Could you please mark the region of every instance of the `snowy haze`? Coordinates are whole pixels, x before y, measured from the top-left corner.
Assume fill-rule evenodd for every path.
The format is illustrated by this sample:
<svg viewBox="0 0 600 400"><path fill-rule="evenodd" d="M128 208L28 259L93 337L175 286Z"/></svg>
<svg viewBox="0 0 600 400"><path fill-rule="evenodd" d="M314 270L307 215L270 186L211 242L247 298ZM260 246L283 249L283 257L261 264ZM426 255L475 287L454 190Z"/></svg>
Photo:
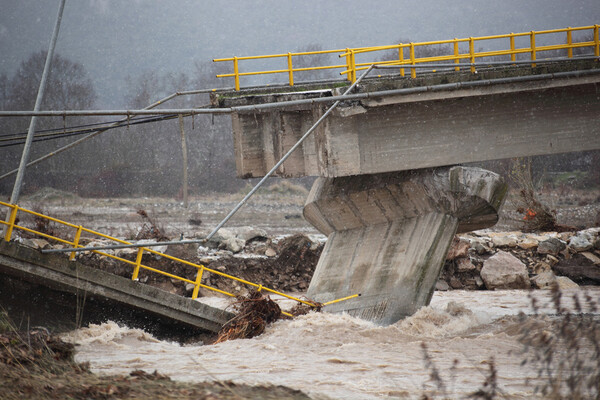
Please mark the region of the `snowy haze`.
<svg viewBox="0 0 600 400"><path fill-rule="evenodd" d="M446 1L424 0L419 1L387 0L370 2L351 0L338 1L250 0L210 1L175 0L171 1L147 0L67 0L56 50L59 54L84 65L91 77L99 97L97 107L126 107L123 97L125 79L128 75L134 77L146 71L169 72L191 72L195 62L207 62L213 58L289 52L310 44L319 44L325 49L390 44L401 38L422 41L588 25L600 23L600 0L514 0ZM20 63L34 52L47 49L57 13L59 0L0 0L0 74L13 75Z"/></svg>

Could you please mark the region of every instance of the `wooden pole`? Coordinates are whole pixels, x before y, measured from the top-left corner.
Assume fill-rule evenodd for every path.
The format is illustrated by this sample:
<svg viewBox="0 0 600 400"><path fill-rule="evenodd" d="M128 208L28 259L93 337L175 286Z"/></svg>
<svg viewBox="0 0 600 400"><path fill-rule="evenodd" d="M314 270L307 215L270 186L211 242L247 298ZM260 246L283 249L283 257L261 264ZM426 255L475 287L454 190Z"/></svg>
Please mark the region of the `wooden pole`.
<svg viewBox="0 0 600 400"><path fill-rule="evenodd" d="M182 151L183 159L183 193L184 207L188 209L188 165L187 148L186 137L184 127L183 117L181 113L178 116L181 138Z"/></svg>

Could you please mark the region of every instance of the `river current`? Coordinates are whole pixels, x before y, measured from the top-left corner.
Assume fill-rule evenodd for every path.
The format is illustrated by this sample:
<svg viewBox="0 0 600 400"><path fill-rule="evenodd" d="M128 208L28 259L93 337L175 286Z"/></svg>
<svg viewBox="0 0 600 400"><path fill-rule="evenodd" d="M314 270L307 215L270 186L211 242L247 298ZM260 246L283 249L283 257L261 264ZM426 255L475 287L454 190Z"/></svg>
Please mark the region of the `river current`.
<svg viewBox="0 0 600 400"><path fill-rule="evenodd" d="M110 322L85 328L66 334L65 338L78 344L76 361L90 363L93 372L101 374L126 374L137 369L164 374L181 381L231 380L237 383L282 385L301 390L315 398L353 399L418 398L424 393L440 392L440 386L430 378L432 367L425 364L424 345L430 360L440 374L446 398L464 398L482 386L492 361L497 371L497 382L503 398L531 398L538 370L531 365L521 365L523 346L519 341L519 332L524 323L536 322L538 329L548 328L555 312L549 291L504 290L500 291L459 291L435 292L431 304L410 317L390 326L383 327L343 314L312 313L289 320L281 320L269 326L264 334L256 338L230 341L214 345L191 344L185 345L159 340L140 330L127 328ZM572 295L588 293L596 302L600 299L600 287L586 287L563 291L563 305L573 308ZM538 314L534 315L531 305L531 295L537 300ZM525 320L517 316L521 312L526 314Z"/></svg>

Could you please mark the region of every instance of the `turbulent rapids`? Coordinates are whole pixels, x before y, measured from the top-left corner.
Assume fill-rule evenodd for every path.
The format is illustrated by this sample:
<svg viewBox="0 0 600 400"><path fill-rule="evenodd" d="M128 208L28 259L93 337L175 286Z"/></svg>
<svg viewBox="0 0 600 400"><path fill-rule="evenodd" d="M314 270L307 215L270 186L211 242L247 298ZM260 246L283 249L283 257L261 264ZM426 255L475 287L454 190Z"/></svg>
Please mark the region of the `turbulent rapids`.
<svg viewBox="0 0 600 400"><path fill-rule="evenodd" d="M176 380L191 382L219 380L230 380L237 383L282 385L301 390L315 398L326 396L335 398L370 399L385 397L417 398L424 393L445 394L451 398L463 397L481 388L492 366L496 369L498 390L509 398L530 398L536 384L543 385L543 379L536 379L538 369L532 364L520 365L524 358L521 326L534 326L541 331L550 330L556 311L549 291L504 290L485 292L462 291L436 292L430 306L422 308L416 314L390 326L383 327L343 314L312 313L289 320L282 320L268 326L264 334L255 338L229 341L213 345L194 343L184 345L158 340L145 332L108 323L88 327L66 334L65 339L78 344L77 361L89 361L93 371L102 374L127 374L137 369L169 375ZM577 293L582 300L586 293L597 302L600 297L600 290L595 286L563 291L562 307L572 310L577 309L571 297ZM425 355L440 373L440 381L432 380L432 366L425 366ZM537 309L537 315L531 308L533 296ZM596 311L592 317L597 321L600 314Z"/></svg>

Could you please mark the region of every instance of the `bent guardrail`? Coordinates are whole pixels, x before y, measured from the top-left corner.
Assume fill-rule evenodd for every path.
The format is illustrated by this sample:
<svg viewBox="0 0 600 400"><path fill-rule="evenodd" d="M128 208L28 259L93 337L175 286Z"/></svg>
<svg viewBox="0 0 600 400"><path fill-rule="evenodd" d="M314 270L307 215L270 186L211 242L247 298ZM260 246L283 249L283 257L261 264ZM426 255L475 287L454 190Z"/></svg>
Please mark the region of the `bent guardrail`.
<svg viewBox="0 0 600 400"><path fill-rule="evenodd" d="M133 266L131 280L137 281L141 269L163 275L183 282L193 284L192 299L197 299L200 287L215 292L231 297L238 297L234 294L202 283L203 273L208 272L235 281L254 288L258 291L266 292L284 297L315 309L327 305L359 296L358 294L338 299L322 304L301 299L267 287L261 284L254 283L205 266L181 259L140 245L137 252L135 261L129 260L125 258L99 250L88 250L95 253ZM99 237L124 245L134 245L133 243L107 235L55 218L15 205L0 201L0 205L10 210L8 221L0 220L0 224L5 226L4 240L8 242L11 240L14 230L19 230L70 246L74 249L84 248L79 244L83 234ZM19 211L66 227L74 230L72 240L66 239L17 224ZM175 262L196 268L196 276L193 280L142 264L142 257L144 253L153 254ZM65 248L65 253L70 251L69 260L75 260L75 252ZM283 315L292 316L288 313L282 311Z"/></svg>

